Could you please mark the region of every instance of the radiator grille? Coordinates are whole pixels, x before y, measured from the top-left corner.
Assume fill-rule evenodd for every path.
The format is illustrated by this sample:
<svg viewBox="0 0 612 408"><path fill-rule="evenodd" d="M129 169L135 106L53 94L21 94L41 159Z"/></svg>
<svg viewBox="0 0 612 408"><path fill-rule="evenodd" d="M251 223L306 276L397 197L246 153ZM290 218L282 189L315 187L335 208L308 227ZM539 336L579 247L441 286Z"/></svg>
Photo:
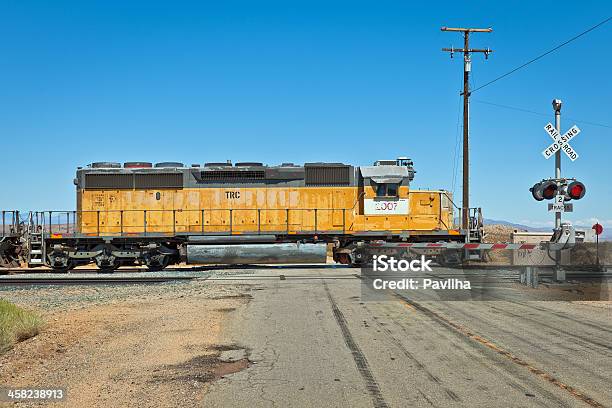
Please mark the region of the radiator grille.
<svg viewBox="0 0 612 408"><path fill-rule="evenodd" d="M151 174L135 174L135 189L179 189L183 187L183 177L182 173L155 173Z"/></svg>
<svg viewBox="0 0 612 408"><path fill-rule="evenodd" d="M133 189L133 178L131 174L85 174L85 188L90 189Z"/></svg>
<svg viewBox="0 0 612 408"><path fill-rule="evenodd" d="M350 166L341 165L333 166L313 166L307 165L305 168L305 182L306 186L346 186L350 184Z"/></svg>
<svg viewBox="0 0 612 408"><path fill-rule="evenodd" d="M132 189L179 189L183 188L183 177L182 173L164 173L142 174L118 174L107 173L103 174L85 174L85 189L107 190Z"/></svg>
<svg viewBox="0 0 612 408"><path fill-rule="evenodd" d="M265 171L261 170L238 171L234 170L215 170L213 171L203 171L201 174L201 180L205 182L215 182L220 183L229 182L250 182L262 180L265 180Z"/></svg>

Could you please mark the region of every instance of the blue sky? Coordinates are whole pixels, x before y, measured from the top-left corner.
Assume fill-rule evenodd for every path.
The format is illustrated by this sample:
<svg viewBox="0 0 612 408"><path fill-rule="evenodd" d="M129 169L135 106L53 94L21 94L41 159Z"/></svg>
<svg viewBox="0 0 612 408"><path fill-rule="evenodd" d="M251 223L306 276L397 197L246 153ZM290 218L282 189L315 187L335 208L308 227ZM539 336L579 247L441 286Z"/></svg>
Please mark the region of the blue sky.
<svg viewBox="0 0 612 408"><path fill-rule="evenodd" d="M340 161L357 165L404 155L413 158L417 171L415 187L449 189L460 197L460 157L456 156L460 132L462 68L459 55L453 60L439 48L462 45L460 34L440 32L440 26L494 27L494 33L473 35L472 46L495 49L489 60L474 55L472 85L480 85L612 15L610 2L539 1L535 2L499 2L313 1L244 2L4 1L0 15L0 129L2 144L0 208L41 209L73 209L75 202L73 180L75 168L94 161L181 161L189 164L224 160L269 162ZM581 156L574 164L564 158L562 174L577 177L587 185L587 197L576 203L569 219L584 223L596 218L612 228L612 189L610 185L612 142L611 22L530 66L473 94L471 130L472 205L482 205L486 217L545 226L553 219L543 203L534 202L528 190L534 182L553 174L553 164L539 153L551 142L542 127L552 119L551 99L564 100L562 129L578 124L582 131L571 143ZM491 106L484 101L543 113L549 117ZM608 125L594 126L583 121Z"/></svg>

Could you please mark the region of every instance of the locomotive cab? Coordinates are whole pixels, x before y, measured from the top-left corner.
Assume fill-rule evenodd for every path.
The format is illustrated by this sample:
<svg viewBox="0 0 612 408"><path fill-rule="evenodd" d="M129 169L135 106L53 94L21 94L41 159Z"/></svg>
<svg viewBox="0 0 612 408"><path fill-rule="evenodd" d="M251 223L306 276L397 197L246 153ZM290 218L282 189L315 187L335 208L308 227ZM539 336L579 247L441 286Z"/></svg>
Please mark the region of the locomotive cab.
<svg viewBox="0 0 612 408"><path fill-rule="evenodd" d="M398 159L397 161L385 160L376 161L373 166L364 166L360 167L360 183L363 188L363 193L360 198L363 202L361 215L368 216L409 216L409 185L414 175L414 171L410 165L398 165L398 163L411 163L406 159L401 161Z"/></svg>

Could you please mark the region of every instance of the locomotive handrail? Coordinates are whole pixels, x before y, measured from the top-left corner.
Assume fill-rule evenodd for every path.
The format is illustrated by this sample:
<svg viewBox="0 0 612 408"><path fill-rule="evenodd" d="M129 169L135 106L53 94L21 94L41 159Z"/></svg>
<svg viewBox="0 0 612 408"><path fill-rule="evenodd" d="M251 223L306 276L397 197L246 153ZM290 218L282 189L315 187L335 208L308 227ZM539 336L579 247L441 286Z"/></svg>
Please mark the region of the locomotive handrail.
<svg viewBox="0 0 612 408"><path fill-rule="evenodd" d="M59 238L71 236L116 236L125 237L141 235L148 236L162 236L200 234L206 235L267 234L344 234L385 228L380 219L356 218L355 207L347 208L333 208L327 207L305 208L213 208L208 206L203 208L189 209L125 209L53 210L36 212L44 230L44 234L51 238ZM392 229L400 231L404 229L400 226ZM443 227L450 228L442 219Z"/></svg>
<svg viewBox="0 0 612 408"><path fill-rule="evenodd" d="M353 205L350 209L353 210L356 206L359 202L360 204L360 200L364 195L365 197L365 191L362 191L358 196L355 201Z"/></svg>
<svg viewBox="0 0 612 408"><path fill-rule="evenodd" d="M331 224L338 227L337 232L347 233L346 212L355 208L288 208L284 208L212 208L190 209L121 209L64 211L60 210L37 211L33 214L37 219L30 224L41 225L44 233L52 237L73 234L84 233L83 229L86 227L94 230L95 235L115 235L124 236L140 232L145 235L164 233L196 232L196 228L203 233L209 232L226 233L232 234L246 232L234 224L235 214L241 212L253 212L253 224L248 223L243 225L252 225L253 231L247 231L259 234L273 232L289 234L296 233L291 226L301 222L291 222L291 215L297 213L312 213L313 228L304 231L317 233L319 230L320 214L326 211ZM161 213L172 217L172 222L150 225L150 216ZM269 219L265 223L261 216L266 213L285 214L275 222ZM190 221L188 215L186 222L178 223L177 214L198 214L194 222ZM142 222L135 224L126 220L131 214L142 215ZM213 224L206 221L207 213L211 217L221 213L219 224ZM108 220L110 215L118 215L116 219L117 224L105 224ZM333 224L333 217L342 217L341 224ZM93 215L94 219L84 220L88 215ZM278 226L273 231L269 228L274 226ZM227 218L221 214L228 214ZM210 227L210 231L205 230ZM177 231L180 226L181 230Z"/></svg>
<svg viewBox="0 0 612 408"><path fill-rule="evenodd" d="M2 210L1 212L2 222L2 226L1 230L2 234L2 237L13 234L18 234L20 231L20 218L18 210Z"/></svg>
<svg viewBox="0 0 612 408"><path fill-rule="evenodd" d="M476 219L477 212L479 217L482 217L481 208L477 207L471 207L467 210L474 213L474 216L470 215L469 229L470 231L477 230L482 224L481 220L477 220ZM450 202L459 212L460 222L463 215L460 207L457 206L447 192L443 191L442 193L447 197ZM447 229L449 227L440 219ZM472 223L471 219L472 221L473 218L476 222Z"/></svg>
<svg viewBox="0 0 612 408"><path fill-rule="evenodd" d="M65 214L66 212L75 213L88 213L86 212L94 213L99 211L101 212L108 213L125 211L129 211L133 212L137 211L160 212L168 212L172 211L181 212L193 212L202 210L227 211L231 210L246 211L264 210L271 211L283 211L287 210L312 211L316 210L341 211L342 209L349 210L353 209L353 207L333 208L322 207L312 208L303 208L299 207L295 208L285 207L280 208L212 208L190 209L136 209L121 209L99 210L50 210L36 211L38 214L51 212L59 214Z"/></svg>
<svg viewBox="0 0 612 408"><path fill-rule="evenodd" d="M448 194L446 191L441 192L448 198L450 202L457 210L461 210L461 208L456 205L452 199Z"/></svg>

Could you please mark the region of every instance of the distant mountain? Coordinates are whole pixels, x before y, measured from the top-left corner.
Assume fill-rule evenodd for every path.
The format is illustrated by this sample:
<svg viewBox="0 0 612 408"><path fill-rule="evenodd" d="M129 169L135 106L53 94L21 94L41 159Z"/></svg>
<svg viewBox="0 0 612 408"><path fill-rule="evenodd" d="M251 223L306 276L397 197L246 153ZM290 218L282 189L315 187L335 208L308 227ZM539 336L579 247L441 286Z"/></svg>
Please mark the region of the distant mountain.
<svg viewBox="0 0 612 408"><path fill-rule="evenodd" d="M536 232L550 232L552 228L546 227L533 227L521 224L511 222L503 220L496 220L484 218L484 223L489 225L493 224L509 226L517 229Z"/></svg>
<svg viewBox="0 0 612 408"><path fill-rule="evenodd" d="M508 221L502 220L496 220L492 219L484 218L484 225L499 225L508 226L519 230L523 230L535 232L548 232L552 230L547 227L533 227ZM459 225L460 222L458 218L455 219L455 225Z"/></svg>

